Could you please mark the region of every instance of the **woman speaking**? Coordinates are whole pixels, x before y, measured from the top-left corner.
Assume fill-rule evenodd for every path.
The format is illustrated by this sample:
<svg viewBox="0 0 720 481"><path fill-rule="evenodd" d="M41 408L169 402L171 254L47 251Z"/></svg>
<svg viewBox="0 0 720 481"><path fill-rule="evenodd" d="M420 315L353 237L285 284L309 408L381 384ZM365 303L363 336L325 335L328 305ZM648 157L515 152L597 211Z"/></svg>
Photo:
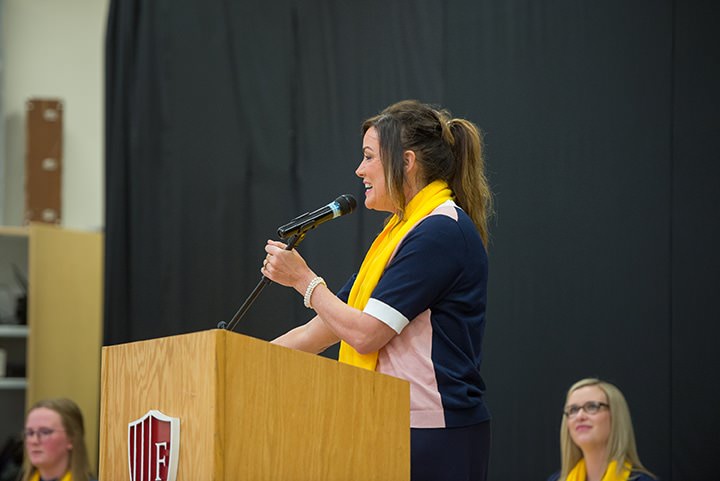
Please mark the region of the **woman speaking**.
<svg viewBox="0 0 720 481"><path fill-rule="evenodd" d="M411 480L486 480L490 442L490 415L484 400L485 385L480 374L486 308L488 220L491 209L491 194L486 177L480 132L474 124L417 101L403 101L390 106L363 124L362 159L356 171L365 189L365 207L390 213L389 220L371 245L357 273L335 295L295 250L285 250L285 243L269 240L261 273L275 283L294 288L316 314L310 321L277 338L274 343L317 354L340 341L339 361L401 378L410 382L411 424Z"/></svg>

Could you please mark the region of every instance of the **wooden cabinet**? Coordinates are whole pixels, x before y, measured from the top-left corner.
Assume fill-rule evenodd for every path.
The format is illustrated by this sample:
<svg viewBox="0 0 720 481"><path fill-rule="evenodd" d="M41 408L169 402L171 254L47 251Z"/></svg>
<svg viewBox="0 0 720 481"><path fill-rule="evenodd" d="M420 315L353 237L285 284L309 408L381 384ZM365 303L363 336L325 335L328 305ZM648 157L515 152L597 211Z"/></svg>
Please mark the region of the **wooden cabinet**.
<svg viewBox="0 0 720 481"><path fill-rule="evenodd" d="M0 416L0 434L22 429L24 411L37 400L49 397L70 397L81 407L85 418L86 436L92 466L96 467L98 436L100 361L102 341L103 304L103 233L78 231L47 225L33 224L26 229L12 228L0 228L0 245L12 244L11 238L25 244L28 291L27 328L23 334L19 326L4 326L8 333L18 334L16 338L7 338L6 342L14 342L17 349L24 351L26 379L5 380L8 388L0 390L0 409L6 401L12 410L12 416ZM14 252L22 259L22 249L16 246Z"/></svg>

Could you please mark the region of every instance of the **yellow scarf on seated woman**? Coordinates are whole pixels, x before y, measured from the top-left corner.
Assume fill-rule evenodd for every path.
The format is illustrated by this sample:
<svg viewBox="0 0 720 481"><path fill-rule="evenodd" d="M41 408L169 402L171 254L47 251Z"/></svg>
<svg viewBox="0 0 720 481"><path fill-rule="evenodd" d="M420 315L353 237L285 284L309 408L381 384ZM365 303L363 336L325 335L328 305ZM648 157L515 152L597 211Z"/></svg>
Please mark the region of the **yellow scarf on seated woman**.
<svg viewBox="0 0 720 481"><path fill-rule="evenodd" d="M349 295L348 304L352 307L363 310L383 273L393 253L406 234L421 220L432 212L436 207L453 198L452 192L447 183L443 181L437 180L427 185L415 195L407 205L404 212L404 219L400 220L397 214L393 215L384 228L374 241L367 253L362 263ZM371 370L375 370L378 356L378 352L362 355L342 340L339 353L339 361L344 363Z"/></svg>
<svg viewBox="0 0 720 481"><path fill-rule="evenodd" d="M601 481L627 481L631 473L632 467L629 463L625 463L624 468L620 473L620 475L617 474L617 462L613 460L609 464ZM586 481L587 477L585 462L583 457L574 467L567 476L566 481Z"/></svg>
<svg viewBox="0 0 720 481"><path fill-rule="evenodd" d="M58 480L60 481L72 481L72 476L70 471L68 471L63 477ZM34 474L31 476L30 481L40 481L40 476L38 471L36 470Z"/></svg>

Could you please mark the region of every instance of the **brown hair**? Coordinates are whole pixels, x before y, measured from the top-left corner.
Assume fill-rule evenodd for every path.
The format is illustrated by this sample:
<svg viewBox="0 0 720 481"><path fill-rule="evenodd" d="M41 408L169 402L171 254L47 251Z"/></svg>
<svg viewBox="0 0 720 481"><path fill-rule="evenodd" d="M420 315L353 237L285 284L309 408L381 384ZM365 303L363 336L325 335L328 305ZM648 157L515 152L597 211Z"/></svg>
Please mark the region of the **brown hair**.
<svg viewBox="0 0 720 481"><path fill-rule="evenodd" d="M389 195L395 205L398 215L402 218L405 206L410 199L405 199L404 186L406 181L403 152L412 149L419 164L422 184L426 185L436 180L445 180L453 192L456 202L469 216L476 226L486 247L488 243L488 219L492 211L492 195L485 173L482 136L477 126L468 120L452 118L447 110L439 110L415 100L404 100L387 107L379 114L366 120L361 128L364 135L372 126L378 131L380 152Z"/></svg>
<svg viewBox="0 0 720 481"><path fill-rule="evenodd" d="M84 425L82 413L80 409L74 401L64 398L51 398L36 402L28 411L28 414L34 410L40 408L46 408L58 413L61 419L63 427L72 444L72 449L70 453L69 466L73 481L88 481L92 478L92 474L90 470L87 451L84 436ZM27 452L25 452L24 463L24 473L21 481L29 481L36 470L36 468L30 464Z"/></svg>

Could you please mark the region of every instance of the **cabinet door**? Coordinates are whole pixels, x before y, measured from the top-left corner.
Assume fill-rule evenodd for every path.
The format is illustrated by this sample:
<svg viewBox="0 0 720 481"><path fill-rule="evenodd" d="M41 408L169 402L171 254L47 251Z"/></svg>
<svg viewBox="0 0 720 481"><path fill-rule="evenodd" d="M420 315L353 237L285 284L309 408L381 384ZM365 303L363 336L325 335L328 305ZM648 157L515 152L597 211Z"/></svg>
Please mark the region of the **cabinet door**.
<svg viewBox="0 0 720 481"><path fill-rule="evenodd" d="M103 237L101 233L74 231L51 226L31 225L30 232L28 320L31 334L28 340L28 381L27 400L28 406L42 398L63 396L74 399L83 411L86 428L86 439L92 463L96 468L99 407L99 389L103 312Z"/></svg>

